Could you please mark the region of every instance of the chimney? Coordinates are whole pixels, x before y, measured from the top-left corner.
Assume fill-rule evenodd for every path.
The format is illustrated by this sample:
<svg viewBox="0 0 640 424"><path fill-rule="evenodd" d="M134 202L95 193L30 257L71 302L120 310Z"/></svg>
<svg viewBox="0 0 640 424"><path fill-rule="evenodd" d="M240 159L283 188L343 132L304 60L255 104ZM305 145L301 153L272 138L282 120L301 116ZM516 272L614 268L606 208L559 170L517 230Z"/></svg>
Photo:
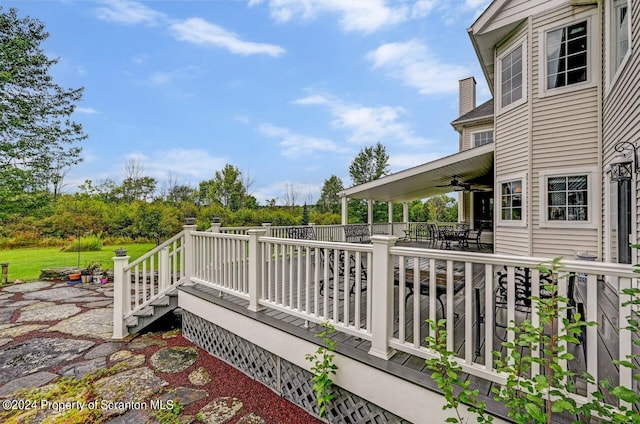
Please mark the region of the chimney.
<svg viewBox="0 0 640 424"><path fill-rule="evenodd" d="M476 82L474 77L468 77L459 81L459 117L473 110L476 106Z"/></svg>

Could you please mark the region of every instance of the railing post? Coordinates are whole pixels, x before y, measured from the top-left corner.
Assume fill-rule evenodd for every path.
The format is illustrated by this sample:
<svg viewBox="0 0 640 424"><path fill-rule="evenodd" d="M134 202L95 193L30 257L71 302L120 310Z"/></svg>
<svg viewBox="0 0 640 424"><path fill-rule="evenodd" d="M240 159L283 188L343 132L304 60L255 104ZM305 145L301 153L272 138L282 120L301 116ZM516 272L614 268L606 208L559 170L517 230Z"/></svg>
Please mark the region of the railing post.
<svg viewBox="0 0 640 424"><path fill-rule="evenodd" d="M116 255L113 259L114 263L114 296L113 319L113 339L122 339L128 335L128 333L124 319L124 315L130 308L131 297L130 286L126 281L126 274L124 268L128 264L130 257L126 255L126 249L117 249Z"/></svg>
<svg viewBox="0 0 640 424"><path fill-rule="evenodd" d="M372 279L371 306L371 327L372 339L371 348L368 354L387 360L396 352L389 348L388 342L389 338L393 333L393 292L394 288L393 281L393 259L389 252L389 248L395 245L398 238L394 236L380 235L372 235L371 240L373 245L372 268L370 275Z"/></svg>
<svg viewBox="0 0 640 424"><path fill-rule="evenodd" d="M184 257L184 275L186 278L186 282L188 285L193 274L195 256L194 251L194 242L193 238L192 231L196 231L197 227L195 224L195 218L186 218L186 225L183 226L184 234L184 247L183 251Z"/></svg>
<svg viewBox="0 0 640 424"><path fill-rule="evenodd" d="M158 259L159 281L158 279L159 287L159 291L167 288L170 284L170 268L169 253L169 249L170 248L166 247L159 251Z"/></svg>
<svg viewBox="0 0 640 424"><path fill-rule="evenodd" d="M212 217L211 228L211 232L216 233L220 233L221 231L221 227L220 218L216 217L214 217L213 219Z"/></svg>
<svg viewBox="0 0 640 424"><path fill-rule="evenodd" d="M263 263L261 244L258 238L266 234L266 229L253 229L248 230L249 240L249 288L249 304L248 309L253 312L257 312L265 308L259 305L259 301L262 296L261 290L262 288L262 261Z"/></svg>
<svg viewBox="0 0 640 424"><path fill-rule="evenodd" d="M268 237L270 237L272 236L271 229L271 223L261 223L262 227L264 227L265 231L266 231L264 235Z"/></svg>

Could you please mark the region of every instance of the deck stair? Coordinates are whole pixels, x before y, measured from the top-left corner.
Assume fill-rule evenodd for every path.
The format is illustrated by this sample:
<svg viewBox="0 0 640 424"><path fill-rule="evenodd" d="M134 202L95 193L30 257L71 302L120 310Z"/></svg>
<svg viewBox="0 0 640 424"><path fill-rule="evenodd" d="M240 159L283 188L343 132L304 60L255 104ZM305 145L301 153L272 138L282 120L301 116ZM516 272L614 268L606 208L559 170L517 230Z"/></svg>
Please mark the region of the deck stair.
<svg viewBox="0 0 640 424"><path fill-rule="evenodd" d="M139 332L159 319L176 309L178 305L178 292L176 288L155 300L148 306L136 312L126 320L126 325L130 334Z"/></svg>

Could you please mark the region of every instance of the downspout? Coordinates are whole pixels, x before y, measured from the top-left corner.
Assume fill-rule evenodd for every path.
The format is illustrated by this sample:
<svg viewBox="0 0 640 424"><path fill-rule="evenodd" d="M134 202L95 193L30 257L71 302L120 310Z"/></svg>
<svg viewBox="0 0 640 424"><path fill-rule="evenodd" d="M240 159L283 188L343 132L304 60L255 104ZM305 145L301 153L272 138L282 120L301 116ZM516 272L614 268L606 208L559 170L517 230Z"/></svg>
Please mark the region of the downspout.
<svg viewBox="0 0 640 424"><path fill-rule="evenodd" d="M533 64L533 38L532 17L528 16L528 38L527 42L528 50L527 78L528 112L528 169L526 177L527 187L525 187L527 195L527 217L526 215L528 238L528 256L533 256L533 166L533 136L532 132L533 128L533 74L532 70ZM543 187L538 187L538 195L541 191Z"/></svg>
<svg viewBox="0 0 640 424"><path fill-rule="evenodd" d="M598 15L601 19L598 19L598 29L597 33L601 36L598 44L597 53L600 60L600 65L598 68L598 79L600 83L600 87L597 91L597 115L598 125L597 142L598 146L597 151L597 176L600 183L598 186L599 192L595 195L601 199L601 207L599 208L598 217L600 225L597 225L597 247L601 261L604 261L605 252L603 246L604 228L603 206L608 200L603 197L605 180L605 174L603 171L603 122L603 92L605 85L603 79L603 75L602 68L606 62L603 56L603 31L602 18L604 15L603 4L601 0L598 0ZM633 231L635 236L635 230L636 226L634 225Z"/></svg>

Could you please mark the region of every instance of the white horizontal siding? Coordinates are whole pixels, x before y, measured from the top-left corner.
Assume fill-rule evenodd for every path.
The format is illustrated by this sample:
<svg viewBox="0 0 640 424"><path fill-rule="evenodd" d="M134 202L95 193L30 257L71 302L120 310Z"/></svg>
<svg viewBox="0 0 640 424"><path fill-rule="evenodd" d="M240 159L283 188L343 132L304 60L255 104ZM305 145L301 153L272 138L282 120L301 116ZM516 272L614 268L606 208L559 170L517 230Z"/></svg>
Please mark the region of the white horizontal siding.
<svg viewBox="0 0 640 424"><path fill-rule="evenodd" d="M502 227L498 226L496 229L496 233L494 251L497 254L503 254L527 256L528 254L528 233L526 228L516 227Z"/></svg>
<svg viewBox="0 0 640 424"><path fill-rule="evenodd" d="M606 93L603 99L603 164L608 165L616 154L613 147L619 141L628 141L640 146L640 94L640 45L640 4L632 1L631 16L631 56L620 72L615 82ZM636 208L634 223L636 229L640 227L640 201L636 201ZM608 176L603 174L603 185L609 184ZM635 199L640 198L640 193L636 182ZM604 217L602 225L606 227L608 217ZM609 240L615 240L614 235L609 235ZM640 262L640 257L636 257L633 262ZM609 200L603 198L603 203ZM617 247L609 245L611 249ZM605 55L607 53L605 45Z"/></svg>
<svg viewBox="0 0 640 424"><path fill-rule="evenodd" d="M598 248L597 236L598 232L594 229L563 229L560 239L557 228L551 229L539 229L534 232L533 249L533 256L557 257L561 256L567 259L574 259L577 252L585 252L596 253Z"/></svg>
<svg viewBox="0 0 640 424"><path fill-rule="evenodd" d="M539 36L544 29L557 23L566 24L566 19L571 19L575 12L587 9L571 7L568 3L566 7L555 9L546 14L535 16L532 20L532 60L530 65L532 76L532 173L530 183L531 191L532 255L574 257L577 251L597 252L598 240L598 231L592 228L541 228L540 208L545 194L538 179L542 170L598 166L598 87L589 87L540 98L539 74L545 70L540 68L540 63L545 64L544 60L540 61L539 54L544 54L541 49ZM599 199L589 199L590 204L599 211ZM596 69L590 69L593 77L599 73ZM598 36L592 32L590 36Z"/></svg>

